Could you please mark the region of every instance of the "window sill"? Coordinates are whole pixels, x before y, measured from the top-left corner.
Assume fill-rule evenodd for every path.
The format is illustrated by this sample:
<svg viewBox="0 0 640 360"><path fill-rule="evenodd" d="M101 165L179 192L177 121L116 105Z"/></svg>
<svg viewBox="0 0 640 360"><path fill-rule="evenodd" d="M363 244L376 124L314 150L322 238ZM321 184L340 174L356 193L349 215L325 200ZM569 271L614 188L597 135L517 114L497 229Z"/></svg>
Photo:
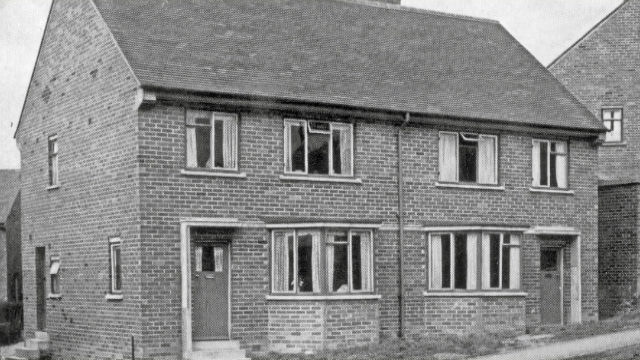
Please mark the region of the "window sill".
<svg viewBox="0 0 640 360"><path fill-rule="evenodd" d="M45 189L49 190L53 190L61 188L60 187L60 185L58 184L56 185L50 185Z"/></svg>
<svg viewBox="0 0 640 360"><path fill-rule="evenodd" d="M527 296L527 292L503 291L480 291L466 292L462 291L458 292L434 292L432 291L428 292L426 291L422 293L424 297L523 297Z"/></svg>
<svg viewBox="0 0 640 360"><path fill-rule="evenodd" d="M436 182L436 187L447 188L459 188L463 189L482 190L505 191L505 185L489 185L475 184L453 183L448 183Z"/></svg>
<svg viewBox="0 0 640 360"><path fill-rule="evenodd" d="M51 294L51 293L47 295L47 299L58 300L62 298L62 295L60 294Z"/></svg>
<svg viewBox="0 0 640 360"><path fill-rule="evenodd" d="M304 175L280 175L279 179L284 180L306 181L317 182L322 182L343 183L347 183L362 184L362 179L358 178L353 178L347 177L343 178L339 177L310 176Z"/></svg>
<svg viewBox="0 0 640 360"><path fill-rule="evenodd" d="M560 189L544 188L529 187L530 192L539 193L545 193L558 194L571 195L575 194L573 190Z"/></svg>
<svg viewBox="0 0 640 360"><path fill-rule="evenodd" d="M602 146L607 147L622 147L627 145L627 142L625 141L621 142L604 142L600 145Z"/></svg>
<svg viewBox="0 0 640 360"><path fill-rule="evenodd" d="M110 293L105 295L105 299L108 301L119 301L123 300L123 295L121 294L114 294Z"/></svg>
<svg viewBox="0 0 640 360"><path fill-rule="evenodd" d="M269 301L269 300L280 301L314 301L337 300L377 300L381 298L381 295L375 294L349 294L347 295L281 295L266 295L265 299Z"/></svg>
<svg viewBox="0 0 640 360"><path fill-rule="evenodd" d="M183 175L188 176L198 176L217 177L240 178L245 178L247 177L246 173L242 172L229 172L215 171L193 170L189 170L183 169L179 172Z"/></svg>

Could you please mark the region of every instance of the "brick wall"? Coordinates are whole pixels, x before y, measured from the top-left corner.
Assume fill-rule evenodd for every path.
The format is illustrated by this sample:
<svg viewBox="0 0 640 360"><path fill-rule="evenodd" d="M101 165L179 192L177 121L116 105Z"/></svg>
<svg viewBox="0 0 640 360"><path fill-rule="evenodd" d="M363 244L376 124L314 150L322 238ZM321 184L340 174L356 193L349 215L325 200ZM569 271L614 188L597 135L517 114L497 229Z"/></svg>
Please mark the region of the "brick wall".
<svg viewBox="0 0 640 360"><path fill-rule="evenodd" d="M21 196L18 192L6 221L7 253L7 282L8 296L9 300L22 300L22 289L21 236Z"/></svg>

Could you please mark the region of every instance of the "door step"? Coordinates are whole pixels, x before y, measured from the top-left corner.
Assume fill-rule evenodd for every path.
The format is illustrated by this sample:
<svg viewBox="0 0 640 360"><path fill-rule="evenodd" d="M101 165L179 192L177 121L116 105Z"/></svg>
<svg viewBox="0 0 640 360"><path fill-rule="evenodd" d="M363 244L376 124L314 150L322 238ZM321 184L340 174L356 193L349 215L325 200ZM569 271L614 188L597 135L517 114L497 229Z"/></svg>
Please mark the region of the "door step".
<svg viewBox="0 0 640 360"><path fill-rule="evenodd" d="M37 360L49 356L49 338L46 332L37 331L35 334L35 338L27 339L22 345L15 347L14 354L6 357L7 360Z"/></svg>
<svg viewBox="0 0 640 360"><path fill-rule="evenodd" d="M193 349L191 355L187 359L194 360L251 360L246 357L246 351L240 348L239 341L195 341L193 344Z"/></svg>

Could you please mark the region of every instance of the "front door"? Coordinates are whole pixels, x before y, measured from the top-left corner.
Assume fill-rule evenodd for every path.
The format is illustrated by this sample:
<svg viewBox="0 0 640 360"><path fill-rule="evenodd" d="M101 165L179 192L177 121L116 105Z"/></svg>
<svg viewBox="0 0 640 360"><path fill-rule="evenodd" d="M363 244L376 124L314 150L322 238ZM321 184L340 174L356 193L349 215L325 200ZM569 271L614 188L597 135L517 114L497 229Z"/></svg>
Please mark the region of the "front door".
<svg viewBox="0 0 640 360"><path fill-rule="evenodd" d="M45 247L36 247L35 259L36 291L36 308L37 330L44 331L46 327L46 298L47 286L46 263L46 258Z"/></svg>
<svg viewBox="0 0 640 360"><path fill-rule="evenodd" d="M561 265L561 253L560 249L541 249L540 285L541 297L540 305L541 319L541 324L562 324L562 308Z"/></svg>
<svg viewBox="0 0 640 360"><path fill-rule="evenodd" d="M215 340L229 339L229 243L205 242L207 243L196 243L192 246L193 250L192 275L192 337L194 341Z"/></svg>

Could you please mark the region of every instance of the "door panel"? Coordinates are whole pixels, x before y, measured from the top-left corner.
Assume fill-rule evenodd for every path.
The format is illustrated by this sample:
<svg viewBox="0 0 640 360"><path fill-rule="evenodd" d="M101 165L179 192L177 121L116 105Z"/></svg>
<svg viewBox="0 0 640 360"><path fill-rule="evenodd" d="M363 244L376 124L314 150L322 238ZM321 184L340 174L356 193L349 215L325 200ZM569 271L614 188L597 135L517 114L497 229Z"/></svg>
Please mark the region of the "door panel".
<svg viewBox="0 0 640 360"><path fill-rule="evenodd" d="M192 246L193 257L192 276L192 322L193 326L192 331L193 340L220 340L229 338L229 245L225 243L199 243Z"/></svg>
<svg viewBox="0 0 640 360"><path fill-rule="evenodd" d="M47 286L46 263L46 252L45 247L36 247L35 259L36 293L36 306L37 328L40 331L44 331L46 327L46 300Z"/></svg>
<svg viewBox="0 0 640 360"><path fill-rule="evenodd" d="M562 306L561 285L560 262L563 260L559 257L561 253L559 249L541 249L541 256L540 281L540 300L541 324L562 324Z"/></svg>

